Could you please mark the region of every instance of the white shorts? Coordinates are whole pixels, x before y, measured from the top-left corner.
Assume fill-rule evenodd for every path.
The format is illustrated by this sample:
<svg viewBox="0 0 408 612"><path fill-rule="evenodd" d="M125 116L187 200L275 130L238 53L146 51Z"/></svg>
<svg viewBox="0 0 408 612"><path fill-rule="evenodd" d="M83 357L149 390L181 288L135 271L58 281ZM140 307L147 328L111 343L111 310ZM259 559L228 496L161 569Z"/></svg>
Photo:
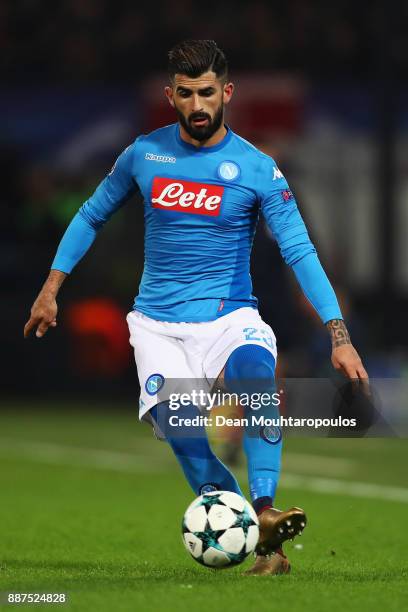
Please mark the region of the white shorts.
<svg viewBox="0 0 408 612"><path fill-rule="evenodd" d="M157 382L170 379L199 380L202 388L203 381L207 381L209 391L214 381L218 377L231 353L239 346L247 344L256 344L268 349L276 361L276 339L271 327L262 320L257 310L249 307L243 307L214 321L204 322L165 322L152 319L137 311L130 312L127 317L130 334L130 342L134 350L141 392L139 416L141 420L147 412L160 401L169 399L160 395L160 399L154 389Z"/></svg>

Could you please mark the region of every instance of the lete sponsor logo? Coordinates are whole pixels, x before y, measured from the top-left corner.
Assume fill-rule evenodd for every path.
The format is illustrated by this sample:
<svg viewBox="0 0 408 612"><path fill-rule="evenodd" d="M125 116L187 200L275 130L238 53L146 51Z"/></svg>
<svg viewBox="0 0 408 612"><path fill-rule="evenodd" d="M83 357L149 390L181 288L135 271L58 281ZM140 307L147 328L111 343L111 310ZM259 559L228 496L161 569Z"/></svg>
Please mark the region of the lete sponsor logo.
<svg viewBox="0 0 408 612"><path fill-rule="evenodd" d="M215 185L160 177L155 177L153 182L151 199L153 208L165 209L194 214L198 214L210 216L219 216L224 187Z"/></svg>

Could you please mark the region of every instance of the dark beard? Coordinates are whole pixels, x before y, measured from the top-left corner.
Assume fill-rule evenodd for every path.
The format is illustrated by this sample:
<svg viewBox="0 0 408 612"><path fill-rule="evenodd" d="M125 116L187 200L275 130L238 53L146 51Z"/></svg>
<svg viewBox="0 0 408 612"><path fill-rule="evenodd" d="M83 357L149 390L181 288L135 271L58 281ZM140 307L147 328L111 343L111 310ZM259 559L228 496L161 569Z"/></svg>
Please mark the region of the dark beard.
<svg viewBox="0 0 408 612"><path fill-rule="evenodd" d="M179 122L191 138L200 142L208 140L221 126L223 122L224 110L223 102L221 103L212 120L209 114L201 112L192 113L187 120L178 108L175 107ZM208 121L208 125L201 127L195 127L189 122L198 118L206 118Z"/></svg>

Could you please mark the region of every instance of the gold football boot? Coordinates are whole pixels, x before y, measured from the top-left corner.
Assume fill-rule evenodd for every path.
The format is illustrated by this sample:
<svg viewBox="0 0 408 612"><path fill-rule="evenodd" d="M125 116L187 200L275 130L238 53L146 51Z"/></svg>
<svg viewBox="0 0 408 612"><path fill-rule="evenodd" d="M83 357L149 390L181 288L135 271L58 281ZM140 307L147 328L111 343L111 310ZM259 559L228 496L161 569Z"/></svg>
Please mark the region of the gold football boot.
<svg viewBox="0 0 408 612"><path fill-rule="evenodd" d="M269 575L286 574L290 572L290 564L283 552L281 547L283 543L288 540L293 540L295 536L302 535L302 532L306 525L307 521L306 515L302 509L294 507L284 512L274 508L266 508L259 516L259 527L260 531L259 540L256 549L256 559L254 565L244 573L247 575Z"/></svg>

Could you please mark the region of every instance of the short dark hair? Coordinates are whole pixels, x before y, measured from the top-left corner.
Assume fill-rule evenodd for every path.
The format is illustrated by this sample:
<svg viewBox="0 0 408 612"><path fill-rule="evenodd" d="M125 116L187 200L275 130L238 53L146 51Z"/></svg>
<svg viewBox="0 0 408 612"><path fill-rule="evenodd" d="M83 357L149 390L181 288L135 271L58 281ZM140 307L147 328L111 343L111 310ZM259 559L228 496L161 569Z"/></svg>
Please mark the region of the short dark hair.
<svg viewBox="0 0 408 612"><path fill-rule="evenodd" d="M228 64L224 53L213 40L185 40L174 46L168 53L168 73L171 80L173 80L175 73L186 75L192 78L196 78L202 74L209 71L213 71L219 79L227 80L228 71Z"/></svg>

